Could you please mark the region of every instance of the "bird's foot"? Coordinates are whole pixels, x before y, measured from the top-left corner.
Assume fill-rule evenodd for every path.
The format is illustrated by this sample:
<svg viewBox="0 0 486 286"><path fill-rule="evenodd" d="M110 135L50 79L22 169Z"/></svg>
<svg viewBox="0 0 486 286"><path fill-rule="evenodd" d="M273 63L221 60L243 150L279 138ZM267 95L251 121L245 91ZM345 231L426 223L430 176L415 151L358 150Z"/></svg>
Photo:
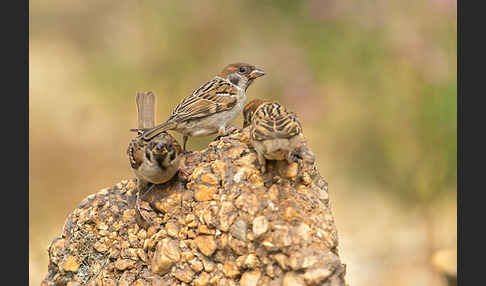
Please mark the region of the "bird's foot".
<svg viewBox="0 0 486 286"><path fill-rule="evenodd" d="M295 152L291 152L288 156L287 160L289 164L295 162L299 159L303 159L301 155L299 153Z"/></svg>
<svg viewBox="0 0 486 286"><path fill-rule="evenodd" d="M142 201L143 197L153 189L155 185L153 183L153 185L149 187L149 189L145 191L142 195L140 194L142 190L137 191L136 202L136 215L138 225L146 230L151 225L150 218L145 212L149 210L150 209L145 208L145 210L142 210Z"/></svg>
<svg viewBox="0 0 486 286"><path fill-rule="evenodd" d="M190 168L182 167L179 170L178 174L179 178L181 178L182 181L188 181L190 176L191 176L192 172Z"/></svg>
<svg viewBox="0 0 486 286"><path fill-rule="evenodd" d="M230 127L226 129L225 135L228 135L234 133L243 131L242 130L242 128L235 126L230 126Z"/></svg>
<svg viewBox="0 0 486 286"><path fill-rule="evenodd" d="M218 132L219 135L213 140L215 141L220 140L222 137L227 136L233 133L240 132L242 131L242 128L235 126L231 126L222 131Z"/></svg>

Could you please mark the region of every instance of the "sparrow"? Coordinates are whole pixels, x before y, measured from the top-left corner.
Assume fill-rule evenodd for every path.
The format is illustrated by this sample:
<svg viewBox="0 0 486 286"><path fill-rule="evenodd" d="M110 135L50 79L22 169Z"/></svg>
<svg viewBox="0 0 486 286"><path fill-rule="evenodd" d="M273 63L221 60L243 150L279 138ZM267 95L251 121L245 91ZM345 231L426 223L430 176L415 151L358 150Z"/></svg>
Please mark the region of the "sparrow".
<svg viewBox="0 0 486 286"><path fill-rule="evenodd" d="M288 110L278 102L265 99L255 99L250 102L244 107L243 114L244 117L243 128L249 127L250 135L250 141L257 153L257 157L262 173L266 172L266 160L286 160L289 164L295 161L295 157L299 157L298 152L306 142L302 132L302 127L296 114Z"/></svg>
<svg viewBox="0 0 486 286"><path fill-rule="evenodd" d="M166 132L161 133L154 137L148 141L142 139L140 131L138 135L130 141L127 149L127 153L131 169L137 177L137 190L138 188L136 203L137 211L146 222L149 219L143 215L140 210L141 192L144 192L144 195L151 191L156 184L161 184L167 182L173 178L178 171L183 157L179 143L170 135ZM143 93L137 93L136 100L138 115L138 124L139 129L150 128L154 126L154 118L155 96L151 91Z"/></svg>
<svg viewBox="0 0 486 286"><path fill-rule="evenodd" d="M189 136L204 136L218 133L219 137L227 134L227 126L239 115L242 110L246 100L246 91L256 78L263 76L266 73L252 65L244 63L235 63L227 66L218 75L195 90L180 102L173 111L168 120L161 124L152 128L143 130L142 138L145 140L150 140L159 134L169 130L173 130L183 135L183 150L186 151L186 144Z"/></svg>

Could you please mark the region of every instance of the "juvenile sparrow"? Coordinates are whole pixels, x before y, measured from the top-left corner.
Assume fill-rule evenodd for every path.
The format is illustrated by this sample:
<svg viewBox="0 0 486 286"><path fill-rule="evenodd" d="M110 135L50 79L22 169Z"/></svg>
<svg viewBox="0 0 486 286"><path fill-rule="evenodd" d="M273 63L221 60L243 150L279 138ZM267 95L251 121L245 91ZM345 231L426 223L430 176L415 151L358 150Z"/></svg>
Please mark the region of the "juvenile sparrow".
<svg viewBox="0 0 486 286"><path fill-rule="evenodd" d="M227 127L237 116L242 111L246 98L246 91L253 81L264 74L262 70L245 63L234 63L225 67L220 74L216 76L210 81L204 84L180 102L174 110L167 121L153 128L144 131L142 136L144 140L149 140L161 133L168 130L173 130L183 134L183 150L186 151L186 144L189 136L204 136L217 133L219 136L226 135Z"/></svg>
<svg viewBox="0 0 486 286"><path fill-rule="evenodd" d="M244 118L243 128L250 126L250 141L257 153L258 162L260 163L262 173L265 173L266 167L266 159L271 160L286 160L290 163L295 161L296 152L305 144L305 139L302 133L302 128L298 118L294 112L288 111L285 107L274 101L263 99L255 99L248 103L245 107L243 112Z"/></svg>
<svg viewBox="0 0 486 286"><path fill-rule="evenodd" d="M145 221L149 220L140 212L140 193L145 192L142 196L146 194L157 184L164 183L172 179L179 169L180 163L182 157L181 148L177 141L165 131L148 141L141 139L141 133L129 142L127 153L131 168L137 178L137 188L138 190L136 203L137 211ZM138 115L138 124L139 129L150 128L154 126L154 118L155 96L151 91L144 93L137 93L136 100Z"/></svg>

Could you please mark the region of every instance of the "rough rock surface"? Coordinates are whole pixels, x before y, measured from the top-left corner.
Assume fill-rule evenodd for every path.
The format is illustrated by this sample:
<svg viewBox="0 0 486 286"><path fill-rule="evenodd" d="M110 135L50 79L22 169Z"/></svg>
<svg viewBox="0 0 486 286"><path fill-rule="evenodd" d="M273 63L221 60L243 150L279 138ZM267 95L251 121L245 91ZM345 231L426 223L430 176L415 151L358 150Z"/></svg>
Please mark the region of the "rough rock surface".
<svg viewBox="0 0 486 286"><path fill-rule="evenodd" d="M255 151L250 147L247 130L242 130L214 141L206 149L188 153L185 163L187 177L180 175L148 194L142 204L143 212L152 219L152 225L146 229L139 226L134 206L136 192L134 180L126 180L87 197L67 218L61 236L53 240L49 248L49 262L48 273L41 285L104 285L132 286L159 285L245 285L327 285L331 286L345 285L345 265L341 263L338 253L337 233L329 201L326 182L319 174L312 160L307 160L310 155L290 165L280 161L268 161L266 175L260 173Z"/></svg>

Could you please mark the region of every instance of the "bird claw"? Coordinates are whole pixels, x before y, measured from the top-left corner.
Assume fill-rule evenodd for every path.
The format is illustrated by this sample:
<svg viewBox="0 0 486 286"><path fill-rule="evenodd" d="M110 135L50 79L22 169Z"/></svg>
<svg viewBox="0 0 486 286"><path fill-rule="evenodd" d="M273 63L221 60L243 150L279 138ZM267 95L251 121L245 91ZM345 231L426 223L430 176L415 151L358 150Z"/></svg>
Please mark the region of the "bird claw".
<svg viewBox="0 0 486 286"><path fill-rule="evenodd" d="M302 159L299 155L292 152L292 153L289 154L288 159L287 158L288 163L292 163L297 161L298 159Z"/></svg>
<svg viewBox="0 0 486 286"><path fill-rule="evenodd" d="M179 174L178 174L180 178L184 181L188 181L189 178L192 173L193 172L190 172L187 168L183 168L183 167L179 169Z"/></svg>
<svg viewBox="0 0 486 286"><path fill-rule="evenodd" d="M306 147L299 148L298 152L299 156L300 159L307 164L312 165L315 163L315 156L313 152L309 150L309 148L305 146Z"/></svg>
<svg viewBox="0 0 486 286"><path fill-rule="evenodd" d="M242 128L236 126L232 126L228 128L227 127L225 134L225 135L229 135L229 134L237 132L237 131L240 132L242 131Z"/></svg>
<svg viewBox="0 0 486 286"><path fill-rule="evenodd" d="M142 212L141 207L141 200L139 194L140 193L137 193L136 204L136 216L137 224L141 227L145 229L146 229L151 226L150 222L150 218L148 217Z"/></svg>
<svg viewBox="0 0 486 286"><path fill-rule="evenodd" d="M142 197L146 195L148 193L153 189L155 185L151 185L142 195L143 196L140 195L141 191L140 189L137 193L136 200L136 214L137 222L142 228L147 229L151 225L150 221L150 217L149 217L142 212L141 205Z"/></svg>
<svg viewBox="0 0 486 286"><path fill-rule="evenodd" d="M235 126L231 126L227 128L223 131L225 132L217 136L214 140L215 141L220 140L222 137L227 136L233 133L237 132L241 132L242 130L242 128Z"/></svg>

